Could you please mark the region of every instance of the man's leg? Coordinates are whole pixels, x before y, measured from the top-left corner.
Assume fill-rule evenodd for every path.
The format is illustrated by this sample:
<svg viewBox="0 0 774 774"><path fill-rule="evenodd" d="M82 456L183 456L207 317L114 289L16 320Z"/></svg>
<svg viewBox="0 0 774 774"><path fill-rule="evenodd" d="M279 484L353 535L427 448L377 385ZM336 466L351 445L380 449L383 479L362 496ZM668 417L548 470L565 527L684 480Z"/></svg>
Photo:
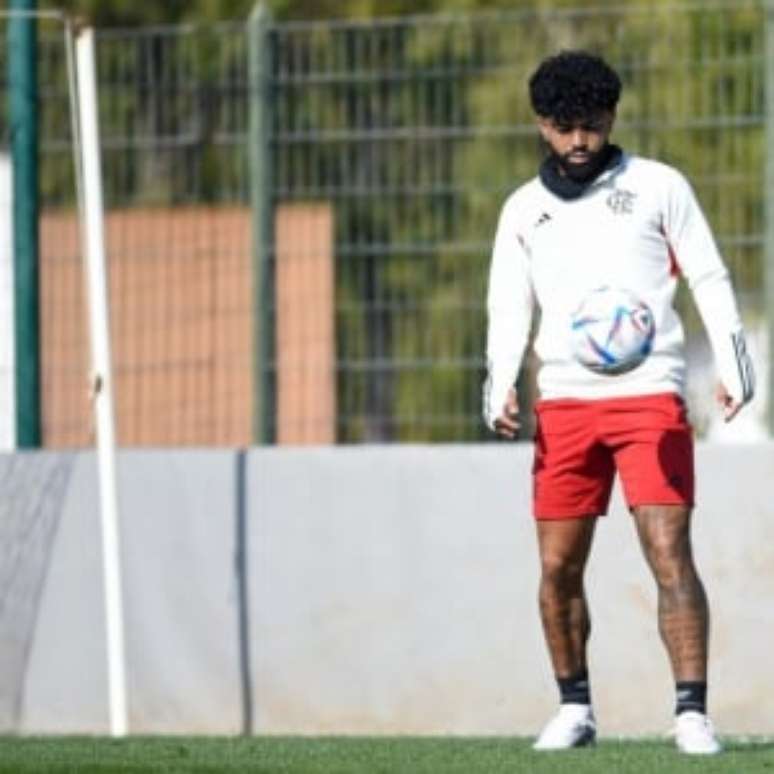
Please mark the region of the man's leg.
<svg viewBox="0 0 774 774"><path fill-rule="evenodd" d="M707 666L709 615L707 598L694 564L690 536L691 508L679 505L643 505L632 508L643 550L657 584L659 629L670 659L676 684L677 703L676 710L676 737L678 746L683 752L702 754L718 753L721 749L706 713Z"/></svg>
<svg viewBox="0 0 774 774"><path fill-rule="evenodd" d="M642 548L657 585L658 593L658 616L659 630L670 659L676 682L707 681L707 649L709 622L709 611L704 589L694 564L690 536L691 509L681 505L643 505L632 508Z"/></svg>
<svg viewBox="0 0 774 774"><path fill-rule="evenodd" d="M597 401L553 400L536 404L537 423L533 477L533 513L535 517L541 566L539 597L540 612L547 646L557 680L561 701L559 711L546 725L533 746L540 750L566 749L592 743L597 732L592 708L586 657L586 646L590 631L590 619L584 591L584 574L598 515L606 512L615 473L612 451L598 438Z"/></svg>
<svg viewBox="0 0 774 774"><path fill-rule="evenodd" d="M539 594L540 613L547 646L557 679L569 678L587 669L586 645L590 632L590 619L584 591L583 576L592 541L596 521L596 517L555 520L537 520L537 526L541 571Z"/></svg>
<svg viewBox="0 0 774 774"><path fill-rule="evenodd" d="M583 576L597 517L560 520L537 520L537 529L542 570L539 595L540 611L546 640L561 696L561 706L557 715L547 724L534 744L535 749L542 750L566 749L594 743L596 727L591 705L586 656L586 645L590 632L590 620L583 585Z"/></svg>

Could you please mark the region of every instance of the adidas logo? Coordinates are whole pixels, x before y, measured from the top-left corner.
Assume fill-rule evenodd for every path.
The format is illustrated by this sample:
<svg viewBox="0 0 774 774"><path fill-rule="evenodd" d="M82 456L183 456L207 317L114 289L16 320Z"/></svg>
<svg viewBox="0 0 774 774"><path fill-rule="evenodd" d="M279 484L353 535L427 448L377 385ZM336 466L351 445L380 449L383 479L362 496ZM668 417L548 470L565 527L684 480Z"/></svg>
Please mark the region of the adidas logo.
<svg viewBox="0 0 774 774"><path fill-rule="evenodd" d="M536 222L534 227L536 228L546 223L552 219L552 217L548 212L543 212Z"/></svg>

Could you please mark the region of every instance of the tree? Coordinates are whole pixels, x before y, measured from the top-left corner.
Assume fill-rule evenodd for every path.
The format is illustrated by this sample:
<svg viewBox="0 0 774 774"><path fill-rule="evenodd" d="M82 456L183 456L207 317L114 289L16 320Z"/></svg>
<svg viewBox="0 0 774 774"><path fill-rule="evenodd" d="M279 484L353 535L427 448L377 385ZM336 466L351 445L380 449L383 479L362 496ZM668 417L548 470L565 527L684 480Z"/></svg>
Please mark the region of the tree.
<svg viewBox="0 0 774 774"><path fill-rule="evenodd" d="M53 6L74 16L82 17L98 27L107 27L189 23L210 23L246 18L258 0L166 0L154 3L131 0L62 0ZM511 0L265 0L275 20L371 19L392 16L441 13L449 14L498 9L505 10L531 7L529 0ZM567 5L569 1L563 0L558 5Z"/></svg>

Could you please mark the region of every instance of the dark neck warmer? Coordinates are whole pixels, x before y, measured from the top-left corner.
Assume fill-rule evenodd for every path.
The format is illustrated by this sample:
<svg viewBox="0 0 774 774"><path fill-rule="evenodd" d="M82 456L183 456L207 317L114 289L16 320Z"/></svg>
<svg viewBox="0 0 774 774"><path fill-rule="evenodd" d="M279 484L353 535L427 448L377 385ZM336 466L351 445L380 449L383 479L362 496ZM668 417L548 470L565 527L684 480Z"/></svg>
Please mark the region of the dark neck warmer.
<svg viewBox="0 0 774 774"><path fill-rule="evenodd" d="M621 161L623 153L620 147L608 143L601 154L597 168L583 181L575 180L566 175L561 174L558 160L555 155L551 154L541 163L539 170L539 177L546 188L563 200L571 200L579 198L598 177L606 171L616 167Z"/></svg>

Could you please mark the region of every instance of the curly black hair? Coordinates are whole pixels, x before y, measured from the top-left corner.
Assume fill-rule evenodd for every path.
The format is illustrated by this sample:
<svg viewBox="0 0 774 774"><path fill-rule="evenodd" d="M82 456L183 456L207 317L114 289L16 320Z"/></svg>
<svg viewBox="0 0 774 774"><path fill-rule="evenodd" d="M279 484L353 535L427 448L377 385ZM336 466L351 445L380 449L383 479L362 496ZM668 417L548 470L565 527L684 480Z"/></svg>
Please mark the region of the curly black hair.
<svg viewBox="0 0 774 774"><path fill-rule="evenodd" d="M603 59L584 51L564 51L545 59L529 79L529 90L531 102L536 115L546 118L552 118L562 124L589 118L602 112L614 110L620 97L621 83L619 76Z"/></svg>

